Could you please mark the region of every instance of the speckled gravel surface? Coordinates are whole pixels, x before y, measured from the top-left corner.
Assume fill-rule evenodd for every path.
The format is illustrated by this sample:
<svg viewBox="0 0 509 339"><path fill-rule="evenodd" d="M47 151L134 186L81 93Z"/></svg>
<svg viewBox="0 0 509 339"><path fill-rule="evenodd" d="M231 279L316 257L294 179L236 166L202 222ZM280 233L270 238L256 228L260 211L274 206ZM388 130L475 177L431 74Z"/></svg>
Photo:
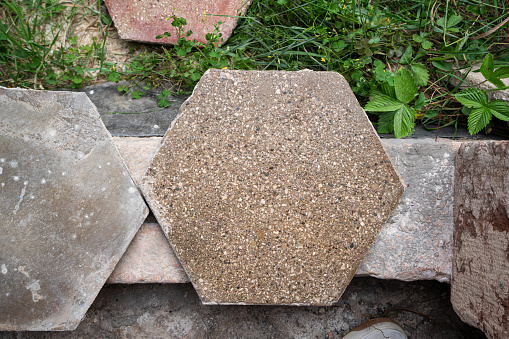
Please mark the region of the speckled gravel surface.
<svg viewBox="0 0 509 339"><path fill-rule="evenodd" d="M336 72L272 72L211 70L206 73L166 134L162 144L141 184L145 197L163 228L204 303L282 304L327 305L337 300L349 282L383 224L397 204L403 191L403 185L371 124L344 79Z"/></svg>

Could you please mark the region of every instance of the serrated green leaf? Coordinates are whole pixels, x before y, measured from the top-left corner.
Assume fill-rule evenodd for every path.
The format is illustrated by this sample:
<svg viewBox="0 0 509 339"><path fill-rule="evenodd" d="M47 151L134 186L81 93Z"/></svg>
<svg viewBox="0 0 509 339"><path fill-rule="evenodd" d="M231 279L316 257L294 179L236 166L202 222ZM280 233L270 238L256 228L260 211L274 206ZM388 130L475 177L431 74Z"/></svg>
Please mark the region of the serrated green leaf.
<svg viewBox="0 0 509 339"><path fill-rule="evenodd" d="M395 113L393 110L392 112L388 112L382 113L379 117L377 125L377 132L383 134L388 134L393 132L394 130L394 117Z"/></svg>
<svg viewBox="0 0 509 339"><path fill-rule="evenodd" d="M491 77L486 79L493 84L498 88L501 88L506 87L505 85L499 78Z"/></svg>
<svg viewBox="0 0 509 339"><path fill-rule="evenodd" d="M407 106L408 105L404 105L394 114L394 132L396 138L402 138L408 135L411 131L414 126L415 117L415 113L416 113L414 109Z"/></svg>
<svg viewBox="0 0 509 339"><path fill-rule="evenodd" d="M469 133L472 135L477 133L488 124L492 117L491 110L487 108L483 107L484 108L477 108L473 110L470 114L468 118L468 125Z"/></svg>
<svg viewBox="0 0 509 339"><path fill-rule="evenodd" d="M420 110L425 104L426 99L424 93L422 92L420 92L418 97L414 104L414 108L417 110Z"/></svg>
<svg viewBox="0 0 509 339"><path fill-rule="evenodd" d="M488 97L485 91L477 88L470 88L464 90L457 94L455 94L455 98L462 104L467 107L478 108L486 107L488 103Z"/></svg>
<svg viewBox="0 0 509 339"><path fill-rule="evenodd" d="M170 102L166 99L165 98L160 100L159 99L158 105L159 107L164 108L170 106Z"/></svg>
<svg viewBox="0 0 509 339"><path fill-rule="evenodd" d="M501 67L495 70L492 75L497 78L501 79L508 78L509 76L509 66L505 66L507 67Z"/></svg>
<svg viewBox="0 0 509 339"><path fill-rule="evenodd" d="M487 108L491 109L491 113L496 117L501 120L505 121L509 121L509 105L503 101L501 100L494 100L487 105Z"/></svg>
<svg viewBox="0 0 509 339"><path fill-rule="evenodd" d="M425 67L425 66L419 63L414 63L412 64L411 65L411 71L414 78L416 84L420 86L425 86L427 83L429 79L429 73Z"/></svg>
<svg viewBox="0 0 509 339"><path fill-rule="evenodd" d="M447 21L447 28L449 29L454 26L455 26L461 22L462 21L462 17L458 15L453 15L449 17Z"/></svg>
<svg viewBox="0 0 509 339"><path fill-rule="evenodd" d="M418 91L417 85L415 83L414 79L408 70L404 68L400 68L397 72L395 76L395 86L396 98L400 101L406 104L412 101Z"/></svg>
<svg viewBox="0 0 509 339"><path fill-rule="evenodd" d="M389 83L389 82L392 78L392 83L394 79L394 77L390 77L386 79L388 80L386 81L385 81L381 84L380 88L383 93L394 99L396 99L395 91L394 86Z"/></svg>
<svg viewBox="0 0 509 339"><path fill-rule="evenodd" d="M405 51L400 60L400 64L409 64L411 61L413 53L413 50L411 46L412 45L408 45Z"/></svg>
<svg viewBox="0 0 509 339"><path fill-rule="evenodd" d="M442 17L440 18L436 21L437 25L438 25L445 29L446 28L446 24L445 17Z"/></svg>
<svg viewBox="0 0 509 339"><path fill-rule="evenodd" d="M366 105L364 109L369 112L385 112L394 111L400 109L404 104L386 95L379 95L372 98Z"/></svg>
<svg viewBox="0 0 509 339"><path fill-rule="evenodd" d="M488 53L485 57L481 66L480 69L481 74L487 79L492 77L493 72L494 70L494 66L493 57L491 53Z"/></svg>

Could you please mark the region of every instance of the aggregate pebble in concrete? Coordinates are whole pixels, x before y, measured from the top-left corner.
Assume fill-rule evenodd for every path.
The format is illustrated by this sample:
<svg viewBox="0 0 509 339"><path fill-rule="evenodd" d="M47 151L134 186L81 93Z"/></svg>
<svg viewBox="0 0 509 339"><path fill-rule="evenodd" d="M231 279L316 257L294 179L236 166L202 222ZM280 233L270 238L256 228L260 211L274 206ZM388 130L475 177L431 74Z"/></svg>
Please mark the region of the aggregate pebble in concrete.
<svg viewBox="0 0 509 339"><path fill-rule="evenodd" d="M72 330L77 326L127 247L148 213L148 209L123 163L95 108L86 95L80 93L37 91L0 88L0 235L0 330Z"/></svg>
<svg viewBox="0 0 509 339"><path fill-rule="evenodd" d="M383 228L357 271L357 275L368 275L384 279L396 279L408 281L424 279L433 279L443 282L450 282L452 266L452 237L454 226L453 220L455 156L461 143L443 139L393 140L384 139L383 143L396 168L407 186L400 202Z"/></svg>
<svg viewBox="0 0 509 339"><path fill-rule="evenodd" d="M453 277L451 285L451 301L455 310L463 321L484 331L489 338L509 338L509 184L508 180L509 170L509 142L493 142L465 143L461 146L457 156L455 196L455 219Z"/></svg>
<svg viewBox="0 0 509 339"><path fill-rule="evenodd" d="M185 35L190 29L193 33L186 39L206 43L206 33L214 33L214 25L221 22L219 31L225 41L229 38L237 24L238 17L244 14L252 1L232 0L215 0L186 2L188 1L166 0L151 1L145 0L105 0L106 5L118 31L122 39L132 40L155 43L175 44L179 37L174 26L172 26L172 15L186 19L187 23L183 28ZM157 35L163 35L164 32L170 32L171 36L156 40Z"/></svg>
<svg viewBox="0 0 509 339"><path fill-rule="evenodd" d="M382 140L382 143L407 186L400 202L382 229L356 273L359 277L367 275L384 279L397 279L407 281L434 279L443 282L450 282L452 267L452 253L454 173L455 157L461 143L444 139L429 139ZM156 282L189 282L187 276L180 271L169 271L164 267L174 267L170 263L179 263L162 230L154 226L150 231L145 232L142 225L143 237L135 237L113 274L115 278L108 281L112 283L126 283L145 282L147 277L162 278ZM137 182L148 167L162 138L113 138L133 177ZM143 266L138 266L141 258L146 258L145 250L160 260L142 259Z"/></svg>
<svg viewBox="0 0 509 339"><path fill-rule="evenodd" d="M274 72L209 70L181 109L180 116L174 121L141 184L142 191L204 303L219 303L328 305L339 298L386 220L397 204L403 192L403 185L372 126L343 77L334 72Z"/></svg>

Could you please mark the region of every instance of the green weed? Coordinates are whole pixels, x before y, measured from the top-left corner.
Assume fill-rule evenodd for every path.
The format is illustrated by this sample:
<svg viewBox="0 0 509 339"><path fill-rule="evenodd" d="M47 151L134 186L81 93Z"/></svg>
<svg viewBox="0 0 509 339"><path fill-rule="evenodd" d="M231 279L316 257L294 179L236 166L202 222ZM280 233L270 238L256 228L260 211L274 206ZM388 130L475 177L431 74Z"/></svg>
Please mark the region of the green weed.
<svg viewBox="0 0 509 339"><path fill-rule="evenodd" d="M415 123L421 123L428 129L465 124L471 133L488 132L509 134L505 121L504 109L499 102L491 103L477 90L459 91L464 77L457 70L470 70L475 62L484 62L481 73L500 89L509 61L509 4L505 1L491 0L255 0L226 44L217 26L209 33L205 44L190 41L186 19L172 15L169 23L176 28L178 43L172 46L149 46L132 43L127 60L120 62L110 60L104 44L111 19L102 11L101 0L94 7L86 6L79 0L64 2L57 0L0 0L0 10L5 18L0 25L0 85L40 88L80 87L96 81L114 81L129 80L132 85L119 88L136 98L142 95L135 87L142 82L146 88L162 86L164 90L159 99L159 106L166 107L170 93L188 93L208 68L261 70L297 70L305 68L320 71L336 71L344 76L380 133L395 133L397 138L412 134ZM86 16L97 19L103 31L102 39L85 46L77 46L75 33L64 23L82 20Z"/></svg>

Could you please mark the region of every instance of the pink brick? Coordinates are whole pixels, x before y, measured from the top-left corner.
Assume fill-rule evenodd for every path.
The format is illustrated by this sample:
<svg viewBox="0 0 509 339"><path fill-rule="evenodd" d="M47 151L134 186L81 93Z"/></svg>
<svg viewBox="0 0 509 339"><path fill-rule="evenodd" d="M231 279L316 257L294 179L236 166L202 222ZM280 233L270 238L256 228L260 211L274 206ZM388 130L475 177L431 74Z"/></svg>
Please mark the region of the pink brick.
<svg viewBox="0 0 509 339"><path fill-rule="evenodd" d="M106 283L184 283L189 281L187 276L170 246L159 225L154 223L144 223L113 272Z"/></svg>

